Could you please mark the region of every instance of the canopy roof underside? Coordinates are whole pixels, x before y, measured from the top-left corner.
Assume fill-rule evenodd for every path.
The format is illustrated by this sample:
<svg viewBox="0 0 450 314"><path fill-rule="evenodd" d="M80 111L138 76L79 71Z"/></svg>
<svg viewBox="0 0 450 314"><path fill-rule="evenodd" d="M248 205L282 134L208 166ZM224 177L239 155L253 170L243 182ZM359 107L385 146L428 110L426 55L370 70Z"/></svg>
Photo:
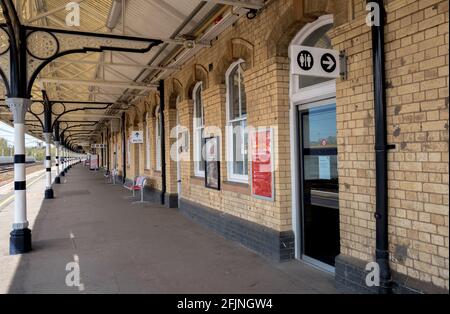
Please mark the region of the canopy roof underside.
<svg viewBox="0 0 450 314"><path fill-rule="evenodd" d="M79 104L64 103L66 110L89 107L102 107L101 105L83 104L83 102L99 102L112 103L108 109L83 110L66 114L61 120L68 126L85 121L100 122L78 129L87 132L83 139L91 138L91 142L97 140L95 131L100 129L103 122L118 114L140 97L144 97L153 89L158 82L187 62L198 50L208 47L212 39L225 29L219 24L228 16L246 12L245 5L254 4L261 5L263 0L222 1L212 0L76 0L80 7L80 26L66 26L66 16L71 11L66 11L67 0L20 0L15 2L16 9L23 25L29 25L76 31L107 33L161 40L164 42L144 54L112 51L73 54L58 58L45 67L38 77L32 91L32 100L42 100L42 89L45 89L51 101L79 101ZM35 116L27 113L27 132L42 139L42 128ZM11 124L13 118L3 101L0 105L0 120ZM5 98L5 89L0 78L0 99ZM0 23L6 22L0 9ZM60 106L59 110L65 110Z"/></svg>

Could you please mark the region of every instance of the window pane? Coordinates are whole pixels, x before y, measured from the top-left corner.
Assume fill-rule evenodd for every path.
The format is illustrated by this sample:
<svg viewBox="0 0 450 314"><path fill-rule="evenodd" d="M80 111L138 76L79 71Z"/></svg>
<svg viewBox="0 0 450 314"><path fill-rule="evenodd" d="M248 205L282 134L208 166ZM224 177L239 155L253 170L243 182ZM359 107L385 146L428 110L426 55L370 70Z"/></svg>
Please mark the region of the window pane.
<svg viewBox="0 0 450 314"><path fill-rule="evenodd" d="M240 116L239 109L239 88L240 86L238 66L233 71L230 77L230 84L229 88L230 96L230 120L234 120Z"/></svg>
<svg viewBox="0 0 450 314"><path fill-rule="evenodd" d="M244 80L243 75L243 71L241 66L239 66L240 78L240 85L241 103L241 116L245 116L247 114L246 101L246 94Z"/></svg>
<svg viewBox="0 0 450 314"><path fill-rule="evenodd" d="M233 123L233 141L232 145L233 153L233 174L240 175L248 175L248 138L246 126L246 120Z"/></svg>
<svg viewBox="0 0 450 314"><path fill-rule="evenodd" d="M308 149L327 148L337 148L336 129L336 108L334 104L332 105L310 110L308 114L303 116L304 132L303 136L304 148Z"/></svg>
<svg viewBox="0 0 450 314"><path fill-rule="evenodd" d="M196 89L195 100L195 118L199 120L196 121L196 123L200 123L196 125L203 125L203 109L201 96L202 92L202 90L201 86Z"/></svg>
<svg viewBox="0 0 450 314"><path fill-rule="evenodd" d="M203 128L202 128L195 130L196 134L196 140L197 146L195 151L196 153L196 158L195 162L197 163L197 171L202 173L205 169L204 149L205 144L205 140L202 138Z"/></svg>

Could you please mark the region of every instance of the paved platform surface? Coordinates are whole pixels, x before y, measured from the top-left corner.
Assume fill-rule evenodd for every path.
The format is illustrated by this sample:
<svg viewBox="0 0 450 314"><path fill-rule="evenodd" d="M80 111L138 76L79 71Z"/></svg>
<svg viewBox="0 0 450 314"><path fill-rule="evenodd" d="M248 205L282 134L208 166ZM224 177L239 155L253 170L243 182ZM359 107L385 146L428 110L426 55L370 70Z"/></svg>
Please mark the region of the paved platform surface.
<svg viewBox="0 0 450 314"><path fill-rule="evenodd" d="M297 261L282 263L274 263L239 245L223 238L184 217L175 209L169 209L156 205L130 205L129 192L119 186L107 185L101 173L92 172L80 165L69 171L66 184L54 186L56 200L42 200L44 180L33 185L28 191L29 217L33 234L33 252L22 256L9 256L8 251L12 204L0 212L0 293L217 293L336 293L333 276ZM66 285L67 274L71 280L73 265L79 265L81 287L70 287Z"/></svg>

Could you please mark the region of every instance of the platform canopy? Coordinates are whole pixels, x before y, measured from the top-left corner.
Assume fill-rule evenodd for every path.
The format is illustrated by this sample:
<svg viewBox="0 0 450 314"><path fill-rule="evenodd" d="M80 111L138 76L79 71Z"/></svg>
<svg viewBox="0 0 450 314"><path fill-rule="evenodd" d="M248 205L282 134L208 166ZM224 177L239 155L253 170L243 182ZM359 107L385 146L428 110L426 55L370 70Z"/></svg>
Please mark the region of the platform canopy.
<svg viewBox="0 0 450 314"><path fill-rule="evenodd" d="M54 103L53 111L56 116L65 111L72 111L59 119L67 126L80 125L77 132L86 133L79 141L96 142L100 129L112 118L117 117L140 97L145 97L150 91L155 89L159 81L178 69L200 50L209 47L214 39L238 19L239 15L246 14L252 9L261 9L265 0L72 0L14 0L16 10L22 24L27 26L63 30L70 32L93 32L101 34L113 34L160 40L159 44L146 53L134 53L118 51L107 51L72 54L55 59L43 68L34 82L31 92L33 103L31 112L26 117L27 133L42 139L42 126L37 119L41 117L43 95L42 90L46 91L49 100ZM33 41L30 37L28 51L35 54L51 54L55 42L53 36L42 36ZM12 116L5 103L6 89L3 81L0 77L0 120L12 124ZM80 13L80 26L68 26L66 19L69 13L74 12L73 7L68 12L67 3L79 3ZM0 58L5 49L7 38L0 28ZM60 40L59 46L65 45L64 40L70 41L85 40L80 36ZM5 15L0 11L0 24L5 23ZM73 111L73 109L92 108L96 109ZM0 62L7 63L8 59L4 58Z"/></svg>

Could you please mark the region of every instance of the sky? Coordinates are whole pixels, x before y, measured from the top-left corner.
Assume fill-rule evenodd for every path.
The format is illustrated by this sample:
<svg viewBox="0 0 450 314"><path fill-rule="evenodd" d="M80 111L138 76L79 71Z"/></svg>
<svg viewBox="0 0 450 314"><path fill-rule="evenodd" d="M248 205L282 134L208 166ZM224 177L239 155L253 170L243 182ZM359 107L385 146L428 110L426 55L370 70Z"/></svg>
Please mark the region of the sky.
<svg viewBox="0 0 450 314"><path fill-rule="evenodd" d="M10 145L13 145L14 141L14 129L8 125L0 121L0 137L6 139ZM26 147L33 147L37 146L37 142L41 142L42 143L43 142L29 135L25 135L25 143Z"/></svg>

